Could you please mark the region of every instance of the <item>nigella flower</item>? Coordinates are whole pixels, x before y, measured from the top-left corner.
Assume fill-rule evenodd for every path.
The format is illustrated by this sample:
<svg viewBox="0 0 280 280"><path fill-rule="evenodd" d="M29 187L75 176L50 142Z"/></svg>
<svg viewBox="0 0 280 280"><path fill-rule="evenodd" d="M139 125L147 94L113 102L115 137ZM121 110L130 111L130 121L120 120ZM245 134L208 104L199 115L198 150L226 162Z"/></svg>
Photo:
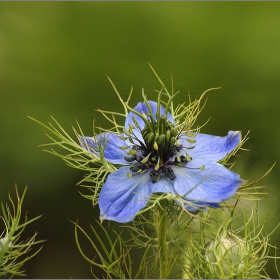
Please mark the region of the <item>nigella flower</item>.
<svg viewBox="0 0 280 280"><path fill-rule="evenodd" d="M106 160L116 166L117 170L109 174L99 196L100 218L120 222L128 222L134 219L136 214L145 206L153 193L170 193L177 197L185 199L184 207L191 211L208 207L218 207L220 203L232 197L242 183L241 177L217 162L223 159L237 147L241 140L240 132L230 131L226 137L215 136L187 131L177 126L173 117L168 111L168 106L164 107L158 103L146 100L144 103L140 102L126 116L123 133L119 134L108 132L102 133L94 137L85 137L79 136L79 140L82 147L97 155L102 151Z"/></svg>

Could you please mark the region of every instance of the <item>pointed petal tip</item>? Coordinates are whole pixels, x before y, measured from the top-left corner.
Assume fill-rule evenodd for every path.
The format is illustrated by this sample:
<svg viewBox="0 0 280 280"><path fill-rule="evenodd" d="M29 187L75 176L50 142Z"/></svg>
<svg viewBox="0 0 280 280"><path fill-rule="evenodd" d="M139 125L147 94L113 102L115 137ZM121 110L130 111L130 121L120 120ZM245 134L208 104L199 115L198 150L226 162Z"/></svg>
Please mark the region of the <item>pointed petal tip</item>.
<svg viewBox="0 0 280 280"><path fill-rule="evenodd" d="M107 217L106 214L103 215L99 217L101 223L103 223L104 219L105 221Z"/></svg>

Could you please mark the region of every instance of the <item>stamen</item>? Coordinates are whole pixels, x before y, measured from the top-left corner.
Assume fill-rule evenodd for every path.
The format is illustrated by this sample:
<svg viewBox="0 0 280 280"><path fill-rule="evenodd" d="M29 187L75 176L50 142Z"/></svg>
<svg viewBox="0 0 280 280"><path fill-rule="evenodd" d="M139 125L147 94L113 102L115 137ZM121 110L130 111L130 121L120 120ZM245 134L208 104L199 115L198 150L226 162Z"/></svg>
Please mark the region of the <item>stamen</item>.
<svg viewBox="0 0 280 280"><path fill-rule="evenodd" d="M128 132L130 135L133 134L132 128L129 125ZM130 125L130 124L129 124Z"/></svg>
<svg viewBox="0 0 280 280"><path fill-rule="evenodd" d="M123 136L119 136L120 139L124 141L128 139L128 138Z"/></svg>
<svg viewBox="0 0 280 280"><path fill-rule="evenodd" d="M130 167L130 169L132 172L136 172L141 171L139 172L147 170L149 167L150 166L145 164L139 163L135 163L134 165Z"/></svg>
<svg viewBox="0 0 280 280"><path fill-rule="evenodd" d="M190 146L185 148L190 150L196 147L194 146Z"/></svg>
<svg viewBox="0 0 280 280"><path fill-rule="evenodd" d="M160 162L160 158L158 158L158 161L155 167L154 168L156 171L159 170L160 164L159 166Z"/></svg>
<svg viewBox="0 0 280 280"><path fill-rule="evenodd" d="M187 161L189 162L193 159L186 153L186 157L185 155Z"/></svg>
<svg viewBox="0 0 280 280"><path fill-rule="evenodd" d="M190 143L196 143L196 140L192 139L185 139Z"/></svg>
<svg viewBox="0 0 280 280"><path fill-rule="evenodd" d="M122 150L125 150L129 148L129 146L120 146L118 147Z"/></svg>
<svg viewBox="0 0 280 280"><path fill-rule="evenodd" d="M159 172L154 170L155 171L151 171L150 173L150 177L152 181L152 183L155 183L159 181L160 179L160 173Z"/></svg>
<svg viewBox="0 0 280 280"><path fill-rule="evenodd" d="M144 159L142 159L141 163L145 164L146 163L147 163L151 154L150 152Z"/></svg>
<svg viewBox="0 0 280 280"><path fill-rule="evenodd" d="M195 136L195 133L191 132L190 132L185 135L192 138L196 137Z"/></svg>
<svg viewBox="0 0 280 280"><path fill-rule="evenodd" d="M176 177L172 169L170 167L168 168L163 170L163 172L167 178L168 177L171 181L174 181Z"/></svg>
<svg viewBox="0 0 280 280"><path fill-rule="evenodd" d="M135 160L135 158L133 155L132 157L124 156L124 159L129 162L131 162Z"/></svg>
<svg viewBox="0 0 280 280"><path fill-rule="evenodd" d="M135 117L133 115L132 117L133 121L136 128L139 129L140 129L140 127Z"/></svg>
<svg viewBox="0 0 280 280"><path fill-rule="evenodd" d="M140 147L138 145L134 145L133 147L132 145L132 150L140 150Z"/></svg>
<svg viewBox="0 0 280 280"><path fill-rule="evenodd" d="M127 154L128 155L135 155L137 152L137 150L134 150L132 149L128 151Z"/></svg>
<svg viewBox="0 0 280 280"><path fill-rule="evenodd" d="M130 137L128 138L130 143L133 144L134 144L134 142L132 138L133 137Z"/></svg>

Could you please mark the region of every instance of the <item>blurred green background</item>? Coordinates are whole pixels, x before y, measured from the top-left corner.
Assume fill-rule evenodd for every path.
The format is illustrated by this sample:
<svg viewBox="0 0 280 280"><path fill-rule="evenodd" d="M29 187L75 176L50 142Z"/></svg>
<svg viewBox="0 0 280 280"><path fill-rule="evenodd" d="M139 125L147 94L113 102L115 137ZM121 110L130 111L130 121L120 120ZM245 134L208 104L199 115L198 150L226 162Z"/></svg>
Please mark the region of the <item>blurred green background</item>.
<svg viewBox="0 0 280 280"><path fill-rule="evenodd" d="M280 156L280 3L274 2L218 2L214 3L200 2L121 2L48 2L42 3L0 2L0 125L1 129L0 150L0 193L2 202L8 201L8 191L14 196L14 184L18 185L20 192L28 185L27 195L24 206L30 218L41 214L45 215L39 221L29 226L27 236L39 230L39 238L48 240L41 252L25 266L29 278L91 278L89 266L79 253L74 240L74 228L69 220L77 220L86 230L100 212L79 195L76 184L84 174L66 166L61 160L41 151L37 146L48 141L45 129L28 119L27 114L47 124L53 115L68 132L72 134L71 125L78 120L85 134L92 134L92 121L95 117L98 125L106 125L102 116L94 111L98 108L109 110L122 110L105 74L111 78L124 98L128 96L131 86L135 89L130 105L134 106L140 99L141 88L144 87L150 99L156 98L153 89L159 89L159 85L147 63L151 63L162 79L170 86L170 73L174 77L175 89L180 91L178 103L187 100L188 90L194 98L208 88L222 86L220 90L211 92L206 106L199 119L200 125L210 117L210 121L204 128L202 132L225 136L229 130L241 130L244 134L250 129L250 137L245 146L251 152L242 152L235 169L245 179L258 179ZM269 193L260 204L262 221L267 220L265 232L269 232L280 220L279 198L280 165L278 164L263 182ZM280 244L279 229L272 237L272 244ZM272 265L267 269L272 277L277 277Z"/></svg>

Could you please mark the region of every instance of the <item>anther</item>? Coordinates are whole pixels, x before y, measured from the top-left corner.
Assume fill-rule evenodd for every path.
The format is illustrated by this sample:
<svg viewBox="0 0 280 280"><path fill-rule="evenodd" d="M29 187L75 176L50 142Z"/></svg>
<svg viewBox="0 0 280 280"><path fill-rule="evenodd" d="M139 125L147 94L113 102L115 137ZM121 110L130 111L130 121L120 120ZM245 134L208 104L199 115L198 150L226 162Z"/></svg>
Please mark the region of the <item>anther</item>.
<svg viewBox="0 0 280 280"><path fill-rule="evenodd" d="M129 146L120 146L118 147L122 150L125 150L129 148Z"/></svg>
<svg viewBox="0 0 280 280"><path fill-rule="evenodd" d="M198 169L203 170L205 169L205 165L203 165Z"/></svg>
<svg viewBox="0 0 280 280"><path fill-rule="evenodd" d="M194 139L185 139L190 143L196 143L196 140Z"/></svg>
<svg viewBox="0 0 280 280"><path fill-rule="evenodd" d="M191 132L190 132L185 135L192 138L196 137L195 136L195 133Z"/></svg>
<svg viewBox="0 0 280 280"><path fill-rule="evenodd" d="M135 157L134 156L130 157L128 156L124 156L124 159L129 162L131 162L135 160Z"/></svg>
<svg viewBox="0 0 280 280"><path fill-rule="evenodd" d="M170 167L168 168L163 170L163 172L167 178L168 177L171 181L174 181L176 177L172 169Z"/></svg>
<svg viewBox="0 0 280 280"><path fill-rule="evenodd" d="M123 136L119 136L120 139L124 141L128 139L128 138Z"/></svg>
<svg viewBox="0 0 280 280"><path fill-rule="evenodd" d="M160 173L157 171L154 170L150 172L150 177L152 181L152 183L155 183L159 181L160 179Z"/></svg>
<svg viewBox="0 0 280 280"><path fill-rule="evenodd" d="M133 121L136 128L140 129L139 125L135 117L133 115L132 117Z"/></svg>
<svg viewBox="0 0 280 280"><path fill-rule="evenodd" d="M133 147L132 145L132 150L140 150L140 147L136 145L134 145Z"/></svg>
<svg viewBox="0 0 280 280"><path fill-rule="evenodd" d="M187 161L189 162L193 159L186 153L186 157L185 155Z"/></svg>
<svg viewBox="0 0 280 280"><path fill-rule="evenodd" d="M185 156L181 155L180 158L181 162L185 164L188 162L188 161Z"/></svg>
<svg viewBox="0 0 280 280"><path fill-rule="evenodd" d="M128 155L134 155L139 151L135 150L132 149L128 151L127 154Z"/></svg>
<svg viewBox="0 0 280 280"><path fill-rule="evenodd" d="M129 162L131 162L135 160L138 162L142 162L140 161L144 158L143 157L135 155L134 155L130 157L128 156L124 156L124 159Z"/></svg>
<svg viewBox="0 0 280 280"><path fill-rule="evenodd" d="M133 172L143 171L148 169L149 167L149 165L140 163L135 163L134 165L130 167L130 170Z"/></svg>
<svg viewBox="0 0 280 280"><path fill-rule="evenodd" d="M134 142L132 138L133 137L130 137L128 138L131 144L134 144Z"/></svg>

